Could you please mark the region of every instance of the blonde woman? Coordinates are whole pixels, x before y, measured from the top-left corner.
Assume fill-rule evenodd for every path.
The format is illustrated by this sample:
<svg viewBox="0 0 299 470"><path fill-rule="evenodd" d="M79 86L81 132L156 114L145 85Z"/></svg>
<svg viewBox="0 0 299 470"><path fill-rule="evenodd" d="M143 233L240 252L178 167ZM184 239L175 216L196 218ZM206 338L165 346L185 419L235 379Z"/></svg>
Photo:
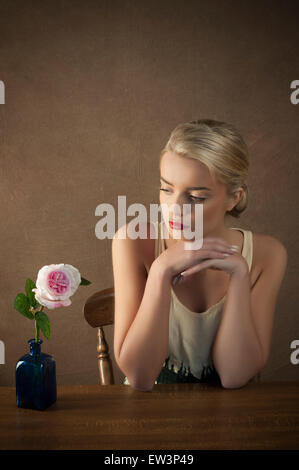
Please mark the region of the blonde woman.
<svg viewBox="0 0 299 470"><path fill-rule="evenodd" d="M191 204L191 227L194 232L194 214L196 204L203 204L203 245L197 250L184 250L184 235L180 240L173 236L173 231L182 229L181 223L171 211L161 222L147 224L147 239L119 238L118 234L125 226L116 233L112 242L112 255L115 297L114 352L116 362L125 375L123 382L138 390L149 391L158 383L201 382L214 382L225 388L238 388L244 386L260 372L269 358L275 305L287 265L287 252L283 244L272 235L256 233L237 227L228 227L227 215L237 218L246 209L248 198L246 179L249 167L248 150L240 133L230 124L212 120L199 120L181 124L174 129L160 157L160 204L170 208L174 205L183 209L183 204Z"/></svg>

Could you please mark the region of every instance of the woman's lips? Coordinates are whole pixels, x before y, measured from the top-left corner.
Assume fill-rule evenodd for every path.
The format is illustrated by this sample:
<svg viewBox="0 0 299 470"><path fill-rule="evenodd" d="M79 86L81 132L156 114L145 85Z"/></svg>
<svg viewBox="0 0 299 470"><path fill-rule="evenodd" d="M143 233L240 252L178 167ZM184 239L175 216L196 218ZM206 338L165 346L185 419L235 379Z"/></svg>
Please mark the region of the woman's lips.
<svg viewBox="0 0 299 470"><path fill-rule="evenodd" d="M183 230L186 226L185 227L182 223L174 222L171 220L169 220L169 226L173 229L179 230Z"/></svg>

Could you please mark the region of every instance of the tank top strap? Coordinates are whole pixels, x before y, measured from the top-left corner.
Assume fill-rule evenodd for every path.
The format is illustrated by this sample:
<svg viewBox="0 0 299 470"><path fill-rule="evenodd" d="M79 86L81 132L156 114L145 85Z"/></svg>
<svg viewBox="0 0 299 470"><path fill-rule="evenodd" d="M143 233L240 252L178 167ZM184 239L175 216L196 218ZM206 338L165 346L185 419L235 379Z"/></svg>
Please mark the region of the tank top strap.
<svg viewBox="0 0 299 470"><path fill-rule="evenodd" d="M231 227L231 229L238 230L242 232L243 234L243 240L242 255L246 260L248 264L249 271L250 271L252 266L253 252L253 235L251 230L248 230L237 227Z"/></svg>

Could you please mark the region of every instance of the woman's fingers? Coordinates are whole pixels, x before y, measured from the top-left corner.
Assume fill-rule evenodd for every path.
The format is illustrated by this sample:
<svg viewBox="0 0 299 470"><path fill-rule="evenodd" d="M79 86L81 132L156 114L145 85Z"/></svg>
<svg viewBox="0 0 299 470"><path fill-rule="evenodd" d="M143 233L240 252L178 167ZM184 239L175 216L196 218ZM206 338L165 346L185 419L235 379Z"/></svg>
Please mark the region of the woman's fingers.
<svg viewBox="0 0 299 470"><path fill-rule="evenodd" d="M191 251L207 250L211 249L216 250L223 251L231 249L231 247L227 242L223 241L220 239L204 239L201 245L200 246L199 240L190 242L184 242L184 248Z"/></svg>
<svg viewBox="0 0 299 470"><path fill-rule="evenodd" d="M202 248L200 249L212 249L221 251L234 252L238 251L239 249L240 248L236 245L231 245L226 242L221 240L222 239L216 239L216 241L212 241L204 242Z"/></svg>
<svg viewBox="0 0 299 470"><path fill-rule="evenodd" d="M207 266L207 262L211 260L205 260L199 264L194 266L193 267L186 270L180 273L181 276L184 277L188 277L188 276L200 271L206 267Z"/></svg>
<svg viewBox="0 0 299 470"><path fill-rule="evenodd" d="M188 276L207 268L207 267L212 266L215 264L215 260L217 263L217 260L213 259L207 259L196 265L180 273L180 275L179 275L176 283L181 281L180 277L188 277ZM225 257L230 256L228 255L224 257L227 258Z"/></svg>
<svg viewBox="0 0 299 470"><path fill-rule="evenodd" d="M194 242L184 242L184 247L190 251L196 252L211 251L215 251L233 253L237 251L238 251L238 247L234 245L231 245L226 242L221 240L222 239L205 239L201 247L198 246L198 244L194 244Z"/></svg>
<svg viewBox="0 0 299 470"><path fill-rule="evenodd" d="M210 250L205 250L203 251L202 252L202 258L201 258L203 261L208 258L223 258L228 256L233 253L229 252L225 251L225 252Z"/></svg>
<svg viewBox="0 0 299 470"><path fill-rule="evenodd" d="M174 285L175 285L181 281L183 280L183 276L180 272L180 274L176 275L173 280L172 283Z"/></svg>
<svg viewBox="0 0 299 470"><path fill-rule="evenodd" d="M189 268L175 276L172 282L173 286L180 282L183 281L183 278L193 274L207 268L215 262L215 259L226 259L226 258L231 255L229 253L225 253L215 252L210 251L204 255L210 257L207 259L203 259L200 263L195 265L190 268Z"/></svg>

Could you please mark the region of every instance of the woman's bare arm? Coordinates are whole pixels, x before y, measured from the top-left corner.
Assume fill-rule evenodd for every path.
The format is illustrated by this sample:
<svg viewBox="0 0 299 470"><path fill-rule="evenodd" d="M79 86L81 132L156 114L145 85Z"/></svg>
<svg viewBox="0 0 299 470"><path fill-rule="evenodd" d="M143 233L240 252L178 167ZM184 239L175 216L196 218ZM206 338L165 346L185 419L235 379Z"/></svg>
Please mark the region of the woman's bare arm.
<svg viewBox="0 0 299 470"><path fill-rule="evenodd" d="M193 251L184 249L184 242L178 242L161 253L153 262L147 275L143 260L142 243L140 239L133 240L128 237L124 239L118 238L121 229L127 230L127 226L123 226L116 234L112 243L112 255L114 278L115 303L114 344L114 353L116 361L120 368L127 376L131 386L144 391L152 389L155 381L160 372L168 353L169 329L169 317L171 293L171 283L174 276L201 261L203 268L210 258L224 258L228 249L228 244L221 239L205 238L202 249Z"/></svg>
<svg viewBox="0 0 299 470"><path fill-rule="evenodd" d="M171 291L171 276L167 269L156 260L153 261L147 278L141 254L137 240L114 238L112 242L112 255L114 279L115 301L114 348L115 359L120 368L126 375L132 387L144 391L151 390L167 356L168 350L170 297Z"/></svg>

